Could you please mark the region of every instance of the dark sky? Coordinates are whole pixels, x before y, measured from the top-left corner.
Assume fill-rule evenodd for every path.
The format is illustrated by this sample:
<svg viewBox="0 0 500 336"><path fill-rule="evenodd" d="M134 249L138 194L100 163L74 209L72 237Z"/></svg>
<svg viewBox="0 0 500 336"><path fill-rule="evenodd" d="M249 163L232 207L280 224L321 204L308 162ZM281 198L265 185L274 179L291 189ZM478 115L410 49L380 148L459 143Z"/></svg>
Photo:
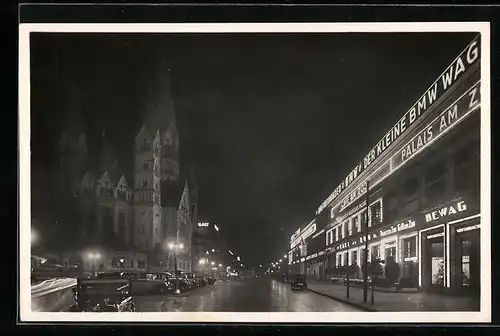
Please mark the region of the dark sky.
<svg viewBox="0 0 500 336"><path fill-rule="evenodd" d="M262 263L277 259L287 251L288 239L294 230L312 220L317 207L366 153L405 112L470 41L474 34L453 33L407 34L242 35L238 34L202 35L32 35L32 154L34 167L51 164L54 159L54 142L60 130L66 92L56 88L57 71L53 65L55 51L60 50L60 84L64 89L76 82L85 99L84 108L90 145L97 142L103 126L122 164L131 165L134 134L142 119L146 97L156 92L153 84L158 74L154 60L157 55L168 57L181 143L181 165L191 164L194 168L199 188L200 218L215 221L227 233L229 247L250 263Z"/></svg>

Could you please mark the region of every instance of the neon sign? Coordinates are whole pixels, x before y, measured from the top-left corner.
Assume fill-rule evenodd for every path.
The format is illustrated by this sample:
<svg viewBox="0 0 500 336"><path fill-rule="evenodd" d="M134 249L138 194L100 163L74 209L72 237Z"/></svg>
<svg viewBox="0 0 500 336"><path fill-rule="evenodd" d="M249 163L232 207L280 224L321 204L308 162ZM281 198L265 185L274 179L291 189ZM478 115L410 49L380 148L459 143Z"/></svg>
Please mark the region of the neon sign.
<svg viewBox="0 0 500 336"><path fill-rule="evenodd" d="M455 126L456 124L480 105L480 97L479 82L477 82L448 108L437 117L429 123L427 127L418 134L391 158L393 170L406 161L412 158L442 135Z"/></svg>
<svg viewBox="0 0 500 336"><path fill-rule="evenodd" d="M456 214L467 210L467 206L465 202L464 201L460 201L453 205L446 206L439 209L426 214L425 215L425 219L427 223L433 221L441 219L441 218Z"/></svg>
<svg viewBox="0 0 500 336"><path fill-rule="evenodd" d="M322 204L318 208L316 213L319 214L337 197L350 185L355 181L362 172L375 162L378 157L383 153L413 124L437 101L470 69L475 65L480 56L480 42L476 37L467 47L446 69L443 73L424 93L403 116L362 160L334 190Z"/></svg>
<svg viewBox="0 0 500 336"><path fill-rule="evenodd" d="M480 224L475 224L477 225L467 226L469 227L460 228L456 230L457 233L461 233L470 231L475 230L480 228Z"/></svg>
<svg viewBox="0 0 500 336"><path fill-rule="evenodd" d="M198 225L198 227L208 227L209 225L209 223L207 222L199 222Z"/></svg>

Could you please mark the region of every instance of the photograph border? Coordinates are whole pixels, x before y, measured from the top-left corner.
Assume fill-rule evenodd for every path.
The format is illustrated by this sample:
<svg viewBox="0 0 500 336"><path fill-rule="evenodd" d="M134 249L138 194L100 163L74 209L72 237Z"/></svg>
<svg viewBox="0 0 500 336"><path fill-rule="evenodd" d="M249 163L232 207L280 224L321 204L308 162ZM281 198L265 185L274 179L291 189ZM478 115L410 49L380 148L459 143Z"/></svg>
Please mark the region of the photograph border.
<svg viewBox="0 0 500 336"><path fill-rule="evenodd" d="M19 171L19 233L18 238L19 254L19 317L21 322L170 322L181 322L204 323L209 322L256 323L480 323L491 322L491 139L490 28L490 22L413 22L397 23L370 22L366 23L229 23L219 24L213 23L193 24L189 23L177 24L19 24L19 31ZM194 33L204 34L227 33L388 33L478 32L481 37L481 144L481 198L480 202L481 224L481 279L480 312L451 312L447 311L429 312L318 312L272 312L254 313L232 312L185 312L181 313L169 312L147 313L48 313L31 311L30 271L31 239L31 190L30 69L30 34L35 32L56 33L156 33L171 34Z"/></svg>

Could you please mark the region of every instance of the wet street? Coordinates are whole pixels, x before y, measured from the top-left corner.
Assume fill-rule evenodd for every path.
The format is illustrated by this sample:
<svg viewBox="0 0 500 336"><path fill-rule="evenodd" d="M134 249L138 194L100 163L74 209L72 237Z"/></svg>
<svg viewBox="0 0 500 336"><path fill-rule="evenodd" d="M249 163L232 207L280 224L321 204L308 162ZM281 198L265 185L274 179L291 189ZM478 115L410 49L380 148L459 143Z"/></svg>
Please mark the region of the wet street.
<svg viewBox="0 0 500 336"><path fill-rule="evenodd" d="M229 312L300 312L359 311L353 307L309 291L291 291L290 285L269 279L251 279L227 282L218 281L215 285L196 289L184 294L179 298L163 295L136 297L136 311L141 312L167 311L184 312L192 312L199 311L208 312L212 311Z"/></svg>

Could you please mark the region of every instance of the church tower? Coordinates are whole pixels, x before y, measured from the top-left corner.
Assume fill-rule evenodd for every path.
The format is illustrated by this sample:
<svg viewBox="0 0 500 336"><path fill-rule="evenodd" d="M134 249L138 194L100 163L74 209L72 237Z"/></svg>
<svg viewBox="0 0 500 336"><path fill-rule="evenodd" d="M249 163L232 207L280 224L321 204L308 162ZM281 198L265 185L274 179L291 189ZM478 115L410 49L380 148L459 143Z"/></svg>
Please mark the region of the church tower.
<svg viewBox="0 0 500 336"><path fill-rule="evenodd" d="M179 137L176 124L175 116L175 112L173 112L173 116L167 128L163 132L161 139L161 174L162 180L167 181L179 181Z"/></svg>
<svg viewBox="0 0 500 336"><path fill-rule="evenodd" d="M80 181L87 167L88 152L86 135L84 128L84 124L81 113L83 101L77 87L71 87L64 114L64 118L63 129L57 145L58 150L57 173L59 182L58 186L62 195L71 195L77 192L80 186Z"/></svg>
<svg viewBox="0 0 500 336"><path fill-rule="evenodd" d="M134 246L151 251L155 248L156 244L161 244L161 220L160 179L161 174L160 169L160 137L159 130L153 133L144 125L141 129L135 140L134 175Z"/></svg>
<svg viewBox="0 0 500 336"><path fill-rule="evenodd" d="M164 57L159 59L158 63L156 80L152 82L154 89L148 102L146 126L151 134L159 130L160 140L161 177L162 181L179 181L179 135L177 127L175 108L174 102L172 95L170 81L170 69Z"/></svg>
<svg viewBox="0 0 500 336"><path fill-rule="evenodd" d="M145 96L145 102L143 106L144 121L135 139L134 207L135 245L157 254L161 249L166 231L166 221L172 221L165 211L165 201L175 195L169 195L165 183L177 183L179 179L179 137L176 124L174 107L169 80L169 74L170 70L164 58L160 56L154 66L154 75L148 78L149 91Z"/></svg>

